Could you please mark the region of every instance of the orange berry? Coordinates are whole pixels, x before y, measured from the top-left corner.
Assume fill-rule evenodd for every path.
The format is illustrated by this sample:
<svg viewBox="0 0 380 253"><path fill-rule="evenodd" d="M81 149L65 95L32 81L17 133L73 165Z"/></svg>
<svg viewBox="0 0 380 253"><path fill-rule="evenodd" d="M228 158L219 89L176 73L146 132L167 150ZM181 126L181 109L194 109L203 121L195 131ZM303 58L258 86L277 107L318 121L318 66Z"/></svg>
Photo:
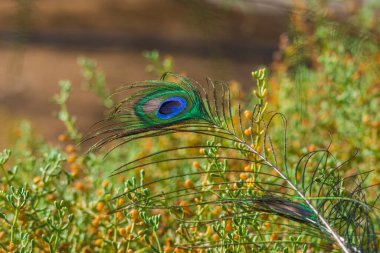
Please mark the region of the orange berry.
<svg viewBox="0 0 380 253"><path fill-rule="evenodd" d="M244 171L247 172L251 172L252 170L250 166L248 165L244 167Z"/></svg>
<svg viewBox="0 0 380 253"><path fill-rule="evenodd" d="M69 138L68 135L64 134L60 134L58 137L58 139L61 143L62 142L68 141Z"/></svg>
<svg viewBox="0 0 380 253"><path fill-rule="evenodd" d="M100 221L101 221L99 216L96 216L92 221L91 223L93 227L98 227L100 225Z"/></svg>
<svg viewBox="0 0 380 253"><path fill-rule="evenodd" d="M374 128L379 128L380 126L380 121L378 120L373 122L372 121L371 126Z"/></svg>
<svg viewBox="0 0 380 253"><path fill-rule="evenodd" d="M80 182L76 182L74 186L78 191L82 191L86 188L85 187L83 183L84 182L78 181Z"/></svg>
<svg viewBox="0 0 380 253"><path fill-rule="evenodd" d="M172 253L173 252L173 248L169 247L165 247L164 249L164 253Z"/></svg>
<svg viewBox="0 0 380 253"><path fill-rule="evenodd" d="M33 182L36 184L37 184L42 181L42 177L41 176L37 176L33 178Z"/></svg>
<svg viewBox="0 0 380 253"><path fill-rule="evenodd" d="M212 237L213 240L215 241L219 241L220 239L219 235L215 233L214 233Z"/></svg>
<svg viewBox="0 0 380 253"><path fill-rule="evenodd" d="M312 152L316 151L317 147L315 145L311 144L312 145L309 145L307 149L308 149L308 152Z"/></svg>
<svg viewBox="0 0 380 253"><path fill-rule="evenodd" d="M214 214L215 216L220 214L222 210L222 206L218 205L219 206L215 206L217 207L213 209L215 210L212 211L213 216Z"/></svg>
<svg viewBox="0 0 380 253"><path fill-rule="evenodd" d="M106 188L109 186L110 182L108 180L104 180L103 183L103 187Z"/></svg>
<svg viewBox="0 0 380 253"><path fill-rule="evenodd" d="M119 234L124 237L128 234L126 228L122 227L124 228L120 228L119 230Z"/></svg>
<svg viewBox="0 0 380 253"><path fill-rule="evenodd" d="M172 247L174 245L173 240L173 239L169 237L169 238L166 239L166 244L168 247Z"/></svg>
<svg viewBox="0 0 380 253"><path fill-rule="evenodd" d="M46 233L43 231L45 230L39 229L37 229L35 233L36 235L40 237L41 236Z"/></svg>
<svg viewBox="0 0 380 253"><path fill-rule="evenodd" d="M74 145L73 144L69 144L65 147L65 151L68 153L72 153L76 151L74 150L76 150Z"/></svg>
<svg viewBox="0 0 380 253"><path fill-rule="evenodd" d="M180 201L179 206L183 207L183 210L185 214L191 214L192 212L188 202L186 201Z"/></svg>
<svg viewBox="0 0 380 253"><path fill-rule="evenodd" d="M73 176L78 176L80 173L80 166L77 164L72 164L70 167L70 169L72 173Z"/></svg>
<svg viewBox="0 0 380 253"><path fill-rule="evenodd" d="M233 231L232 220L230 219L228 220L227 220L226 224L225 231L229 232Z"/></svg>
<svg viewBox="0 0 380 253"><path fill-rule="evenodd" d="M98 239L95 241L95 245L100 247L102 245L103 241L102 239Z"/></svg>
<svg viewBox="0 0 380 253"><path fill-rule="evenodd" d="M241 173L240 175L240 179L243 180L247 180L248 177L246 173Z"/></svg>
<svg viewBox="0 0 380 253"><path fill-rule="evenodd" d="M248 119L252 119L252 111L246 110L244 112L244 116Z"/></svg>
<svg viewBox="0 0 380 253"><path fill-rule="evenodd" d="M190 204L188 202L184 201L180 201L179 206L187 206Z"/></svg>
<svg viewBox="0 0 380 253"><path fill-rule="evenodd" d="M268 222L266 222L263 224L266 229L269 229L271 226L272 225Z"/></svg>
<svg viewBox="0 0 380 253"><path fill-rule="evenodd" d="M270 240L272 242L278 240L279 236L277 233L273 232L271 235Z"/></svg>
<svg viewBox="0 0 380 253"><path fill-rule="evenodd" d="M107 233L107 237L110 238L111 238L112 234L113 236L114 230L112 229L108 229Z"/></svg>
<svg viewBox="0 0 380 253"><path fill-rule="evenodd" d="M185 187L188 188L193 188L194 187L194 183L191 179L187 179L185 182Z"/></svg>
<svg viewBox="0 0 380 253"><path fill-rule="evenodd" d="M119 221L123 219L124 216L122 212L117 212L116 215L117 220L119 220Z"/></svg>
<svg viewBox="0 0 380 253"><path fill-rule="evenodd" d="M37 185L39 188L43 188L44 184L44 183L45 182L41 181L37 183Z"/></svg>
<svg viewBox="0 0 380 253"><path fill-rule="evenodd" d="M96 206L96 210L98 211L102 211L103 210L105 206L104 202L98 202Z"/></svg>
<svg viewBox="0 0 380 253"><path fill-rule="evenodd" d="M124 203L124 199L118 199L117 204L119 205L117 206L122 206Z"/></svg>
<svg viewBox="0 0 380 253"><path fill-rule="evenodd" d="M16 247L14 243L11 242L8 246L8 250L11 251L15 250Z"/></svg>
<svg viewBox="0 0 380 253"><path fill-rule="evenodd" d="M75 162L77 158L78 157L74 154L70 154L67 159L67 162L71 164Z"/></svg>
<svg viewBox="0 0 380 253"><path fill-rule="evenodd" d="M201 166L200 162L196 161L194 161L192 165L194 166L192 167L198 168L202 167Z"/></svg>
<svg viewBox="0 0 380 253"><path fill-rule="evenodd" d="M250 126L249 128L248 128L244 130L244 134L247 136L250 136L252 134L252 130Z"/></svg>
<svg viewBox="0 0 380 253"><path fill-rule="evenodd" d="M131 217L136 220L137 219L139 218L139 213L137 209L133 209L131 212Z"/></svg>

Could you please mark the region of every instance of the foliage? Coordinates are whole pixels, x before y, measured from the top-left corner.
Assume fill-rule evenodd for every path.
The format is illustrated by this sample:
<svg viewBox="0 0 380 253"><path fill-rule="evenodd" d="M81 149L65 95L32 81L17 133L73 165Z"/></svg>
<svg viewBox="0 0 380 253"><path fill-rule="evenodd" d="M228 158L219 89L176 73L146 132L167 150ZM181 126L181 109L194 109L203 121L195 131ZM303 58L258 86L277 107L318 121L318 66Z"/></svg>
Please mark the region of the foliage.
<svg viewBox="0 0 380 253"><path fill-rule="evenodd" d="M353 170L346 173L348 175L355 173L358 169L364 171L378 171L369 175L372 185L379 185L378 166L380 160L379 151L380 118L378 113L380 88L378 81L380 76L379 17L373 14L379 9L379 3L375 1L371 1L360 9L357 5L352 7L350 18L346 26L338 26L333 20L340 17L325 5L315 2L313 10L318 10L309 12L304 9L294 12L292 17L293 21L289 34L281 37L277 59L273 64L273 74L270 81L272 90L276 92L272 102L288 118L291 142L288 144L292 154L315 150L329 145L329 150L335 153L340 160L348 159L353 156L357 156L352 162ZM301 148L307 145L307 149ZM370 197L376 199L375 195Z"/></svg>
<svg viewBox="0 0 380 253"><path fill-rule="evenodd" d="M267 173L259 163L247 163L243 161L223 162L219 157L225 155L218 146L224 144L219 139L199 137L183 138L183 133L141 141L115 149L112 143L96 153L87 153L76 144L81 140L82 135L75 126L75 118L68 112L67 105L71 90L70 81L61 81L60 92L54 99L61 109L57 117L66 125L66 132L59 136L60 145L55 147L33 134L30 124L23 122L17 130L18 138L13 147L0 153L0 252L184 252L193 245L199 246L191 252L266 252L322 252L326 249L317 246L321 239L317 236L294 233L293 223L278 216L270 216L256 212L240 214L246 202L239 202L242 206L230 205L231 199L248 199L261 192L257 190L260 173ZM329 146L329 152L339 151L337 158L331 161L332 168L351 156L355 147L362 150L342 171L344 179L363 171L360 177L369 179L367 201L373 206L378 198L379 170L379 143L380 119L377 110L379 103L378 67L380 56L377 37L358 37L351 31L358 28L376 33L376 17L370 14L371 8L358 9L353 16L354 27L346 30L334 29L326 25L332 17L326 16L322 6L318 6L322 11L311 16L297 11L293 17L293 28L287 37L281 37L281 57L274 63L269 82L265 71L256 71L251 74L257 81L257 87L247 101L247 105L259 105L253 114L250 106L243 112L243 120L256 122L255 127L247 126L242 132L256 150L264 149L265 120L270 110L281 111L288 119L288 159L295 162L302 154L318 150L317 146ZM156 151L170 148L173 141L181 146L196 146L191 150L178 150L181 155L194 158L188 161L168 163L142 170L137 169L108 178L112 171L129 161ZM116 104L109 95L104 74L98 70L94 61L82 58L80 62L89 91L97 93L108 109ZM152 62L147 69L158 77L164 72L173 70L174 63L170 56L161 60L157 51L143 53ZM272 136L275 144L282 134L282 124L272 124ZM326 171L318 180L329 178L341 182L339 176ZM231 97L239 100L238 87L231 87ZM342 184L335 190L343 192L349 188L349 184ZM376 219L375 230L380 231L380 221ZM233 106L233 114L238 115L238 108ZM161 159L170 158L168 154L162 154ZM212 184L217 184L219 188L215 191ZM335 140L330 145L331 133ZM167 180L157 181L160 177ZM375 170L369 174L363 172ZM373 211L378 215L378 208Z"/></svg>

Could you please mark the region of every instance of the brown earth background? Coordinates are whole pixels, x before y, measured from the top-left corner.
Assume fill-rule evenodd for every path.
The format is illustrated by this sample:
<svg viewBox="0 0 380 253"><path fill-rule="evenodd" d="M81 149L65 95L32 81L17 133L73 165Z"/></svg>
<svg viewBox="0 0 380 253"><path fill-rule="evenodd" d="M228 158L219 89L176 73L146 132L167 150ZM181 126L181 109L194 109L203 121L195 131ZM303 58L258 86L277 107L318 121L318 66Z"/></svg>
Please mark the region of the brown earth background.
<svg viewBox="0 0 380 253"><path fill-rule="evenodd" d="M247 1L243 4L228 5L229 1L173 0L89 0L72 1L48 0L0 0L0 150L14 141L12 132L23 118L31 121L37 133L54 143L60 133L65 132L62 124L54 115L59 109L52 101L52 96L59 91L58 80L69 79L73 81L73 93L69 103L69 111L77 117L78 125L81 130L87 129L91 124L104 117L105 110L98 97L82 90L83 79L76 59L81 56L97 59L99 68L106 73L108 86L113 90L124 84L154 78L144 70L148 62L142 55L143 50L158 49L162 55L171 55L175 61L175 70L180 71L201 82L207 77L220 80L236 80L241 82L247 90L256 83L251 80L250 72L260 65L269 65L276 49L279 35L287 30L289 4L285 1Z"/></svg>

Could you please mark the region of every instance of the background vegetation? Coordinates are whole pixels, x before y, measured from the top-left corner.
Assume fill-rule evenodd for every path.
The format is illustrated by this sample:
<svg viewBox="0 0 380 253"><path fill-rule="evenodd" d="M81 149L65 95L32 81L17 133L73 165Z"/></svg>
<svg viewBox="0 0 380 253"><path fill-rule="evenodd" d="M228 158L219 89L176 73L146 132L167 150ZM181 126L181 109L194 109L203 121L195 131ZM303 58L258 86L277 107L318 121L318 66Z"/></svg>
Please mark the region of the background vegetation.
<svg viewBox="0 0 380 253"><path fill-rule="evenodd" d="M65 125L65 132L58 136L60 145L51 145L41 137L34 134L33 127L25 120L14 132L14 144L0 154L1 187L0 192L0 252L185 252L189 250L201 252L256 252L323 252L325 249L310 245L321 238L309 238L302 235L291 236L279 233L279 229L270 225L280 221L260 216L235 219L231 218L239 211L219 204L211 197L215 195L211 190L196 194L192 188L202 182L221 182L207 174L196 175L196 171L206 171L215 162L217 150L204 148L184 155L198 155L206 158L135 171L108 177L115 168L136 157L170 146L173 141L181 144L204 145L215 140L211 138L179 138L175 135L163 138L145 140L130 146L123 146L104 156L108 150L88 154L79 144L84 134L77 129L75 115L70 114L68 107L72 87L70 81L60 81L60 90L53 100L59 107L58 119ZM360 8L352 8L350 13L343 17L331 12L328 6L314 3L297 6L292 14L292 23L288 33L280 38L278 51L267 77L261 72L253 73L253 81L257 80L259 86L243 95L238 92L242 85L236 82L230 83L233 99L244 102L248 110L256 104L262 104L262 113L278 111L284 114L288 120L288 157L293 164L305 153L329 146L338 163L355 156L340 173L345 177L361 172L373 171L369 174L363 174L369 204L374 206L379 196L380 174L379 167L380 157L379 72L380 61L378 4L374 0ZM113 108L115 101L107 84L106 75L98 69L95 60L79 58L87 91L97 94L106 108ZM219 166L232 166L237 172L222 179L231 183L220 187L221 195L227 198L240 188L249 189L256 180L249 172L258 168L242 163ZM144 57L150 61L147 70L158 78L166 71L183 71L174 67L174 60L170 57L162 58L157 51L144 52ZM172 187L188 190L183 198L162 201L152 197L156 193L169 191ZM172 202L178 207L174 210L153 210L151 205ZM144 184L171 175L185 175L145 187ZM260 136L262 129L247 129L245 133L255 132L259 138L252 141L257 148L262 140ZM283 130L282 125L273 125L274 139L280 138ZM122 198L112 199L116 195L137 187L142 188ZM195 221L213 220L218 222L194 224L189 225L186 220ZM197 205L201 198L210 200L210 205ZM211 242L204 248L191 249L192 245L201 245L205 242ZM378 217L375 221L375 230L380 232L380 222ZM117 213L109 212L125 205L128 207ZM264 247L253 246L259 241L265 241ZM344 18L348 26L336 25ZM253 116L247 111L243 116L248 119ZM146 204L140 206L128 205L132 202ZM251 193L242 190L242 198ZM374 214L378 216L380 212L375 207ZM267 218L267 223L258 222Z"/></svg>

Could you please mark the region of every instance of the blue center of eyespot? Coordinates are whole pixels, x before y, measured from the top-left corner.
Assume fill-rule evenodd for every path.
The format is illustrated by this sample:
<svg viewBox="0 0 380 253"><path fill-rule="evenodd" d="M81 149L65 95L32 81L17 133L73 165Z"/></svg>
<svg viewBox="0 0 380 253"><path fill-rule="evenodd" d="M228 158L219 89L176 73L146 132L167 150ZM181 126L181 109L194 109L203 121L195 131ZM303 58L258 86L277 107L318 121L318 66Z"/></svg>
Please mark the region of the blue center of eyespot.
<svg viewBox="0 0 380 253"><path fill-rule="evenodd" d="M187 100L181 97L170 97L162 102L157 112L157 117L161 119L168 119L172 118L176 116L186 109L187 105Z"/></svg>

